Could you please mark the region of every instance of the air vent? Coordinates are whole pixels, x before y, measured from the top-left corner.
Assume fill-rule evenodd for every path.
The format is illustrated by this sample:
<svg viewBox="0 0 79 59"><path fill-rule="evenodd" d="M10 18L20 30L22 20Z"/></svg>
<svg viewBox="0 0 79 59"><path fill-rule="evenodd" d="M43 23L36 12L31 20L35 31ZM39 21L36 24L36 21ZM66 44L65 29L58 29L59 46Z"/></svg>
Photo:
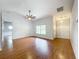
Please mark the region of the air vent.
<svg viewBox="0 0 79 59"><path fill-rule="evenodd" d="M63 11L63 7L59 7L58 9L57 7L57 12L59 12Z"/></svg>

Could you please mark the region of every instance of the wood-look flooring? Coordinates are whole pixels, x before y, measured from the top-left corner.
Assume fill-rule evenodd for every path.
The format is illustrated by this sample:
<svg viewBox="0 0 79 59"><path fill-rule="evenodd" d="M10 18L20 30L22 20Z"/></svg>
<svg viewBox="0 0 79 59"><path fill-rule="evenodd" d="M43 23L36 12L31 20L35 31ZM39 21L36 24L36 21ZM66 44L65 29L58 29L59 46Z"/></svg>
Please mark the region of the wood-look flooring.
<svg viewBox="0 0 79 59"><path fill-rule="evenodd" d="M42 39L33 37L29 37L27 38L19 39L11 41L12 40L8 41L4 41L3 48L1 52L0 50L0 59L75 59L75 58L70 42L70 40L66 39L61 39L47 40ZM7 42L9 43L6 43Z"/></svg>

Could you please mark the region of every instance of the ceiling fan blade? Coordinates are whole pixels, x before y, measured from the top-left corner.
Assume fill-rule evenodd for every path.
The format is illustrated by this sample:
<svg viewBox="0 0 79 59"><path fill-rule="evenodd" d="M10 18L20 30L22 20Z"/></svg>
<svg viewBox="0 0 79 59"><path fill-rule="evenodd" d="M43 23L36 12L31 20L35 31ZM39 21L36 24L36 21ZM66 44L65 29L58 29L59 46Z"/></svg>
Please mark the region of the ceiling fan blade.
<svg viewBox="0 0 79 59"><path fill-rule="evenodd" d="M32 19L35 19L37 17L33 16Z"/></svg>

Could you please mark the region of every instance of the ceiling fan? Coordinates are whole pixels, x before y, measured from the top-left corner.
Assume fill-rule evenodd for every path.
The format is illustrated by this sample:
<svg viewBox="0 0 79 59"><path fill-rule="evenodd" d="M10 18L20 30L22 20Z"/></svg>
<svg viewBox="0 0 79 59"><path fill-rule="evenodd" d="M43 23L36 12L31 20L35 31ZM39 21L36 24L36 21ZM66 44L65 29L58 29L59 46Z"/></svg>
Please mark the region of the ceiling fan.
<svg viewBox="0 0 79 59"><path fill-rule="evenodd" d="M28 10L28 15L26 15L26 19L31 20L37 18L35 16L31 15L31 10Z"/></svg>

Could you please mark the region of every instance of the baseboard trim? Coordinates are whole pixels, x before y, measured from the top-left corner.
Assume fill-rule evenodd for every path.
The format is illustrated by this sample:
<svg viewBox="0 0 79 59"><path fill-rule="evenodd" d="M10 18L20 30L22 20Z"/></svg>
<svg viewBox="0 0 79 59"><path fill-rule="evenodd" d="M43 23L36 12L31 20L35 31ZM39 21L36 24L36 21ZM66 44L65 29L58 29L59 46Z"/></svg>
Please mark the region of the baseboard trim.
<svg viewBox="0 0 79 59"><path fill-rule="evenodd" d="M53 39L69 39L70 41L70 38L60 38L57 37Z"/></svg>
<svg viewBox="0 0 79 59"><path fill-rule="evenodd" d="M53 40L53 38L51 39L42 37L36 36L30 36L28 37L33 37L42 39L49 40Z"/></svg>
<svg viewBox="0 0 79 59"><path fill-rule="evenodd" d="M35 36L26 36L28 37L24 37L13 39L14 40L19 39L30 38L31 37L38 38L46 40L54 40L52 39L46 38Z"/></svg>
<svg viewBox="0 0 79 59"><path fill-rule="evenodd" d="M76 55L74 51L73 45L71 40L70 38L70 42L74 55L76 59L77 59Z"/></svg>
<svg viewBox="0 0 79 59"><path fill-rule="evenodd" d="M22 37L14 39L12 40L21 39L22 39L30 37L31 36L26 36L28 37Z"/></svg>

